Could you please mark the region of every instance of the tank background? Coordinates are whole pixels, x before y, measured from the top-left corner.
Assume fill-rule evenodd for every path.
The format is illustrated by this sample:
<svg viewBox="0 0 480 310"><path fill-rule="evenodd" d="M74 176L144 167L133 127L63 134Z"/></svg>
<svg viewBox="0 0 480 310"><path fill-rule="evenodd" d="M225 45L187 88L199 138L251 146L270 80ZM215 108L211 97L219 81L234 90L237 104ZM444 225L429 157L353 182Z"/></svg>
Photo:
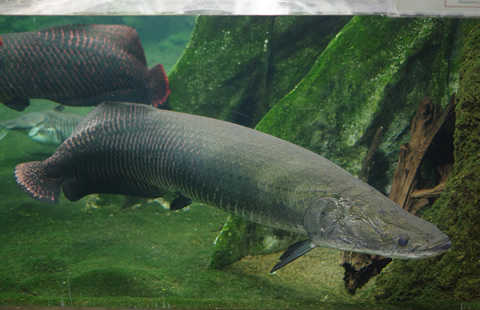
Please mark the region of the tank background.
<svg viewBox="0 0 480 310"><path fill-rule="evenodd" d="M207 269L212 243L226 219L226 214L207 206L195 205L185 211L169 212L155 202L123 210L119 205L106 205L99 209L86 208L86 198L72 204L63 198L57 207L35 202L17 188L12 174L15 164L26 161L43 159L54 150L35 145L26 137L11 133L4 140L0 149L0 242L2 249L0 253L0 305L84 306L154 308L178 307L183 308L333 308L358 309L363 306L367 309L398 308L407 309L417 306L412 304L388 305L373 305L373 294L377 289L372 281L354 297L348 295L343 288L342 275L343 269L338 266L339 251L318 249L295 262L295 267L286 269L274 275L269 275L267 271L277 262L279 254L247 257L220 270ZM152 32L147 24L145 17L89 17L82 22L82 17L43 17L41 26L37 27L32 17L1 17L1 25L10 25L12 19L19 18L28 30L49 25L75 22L104 23L125 22L138 29L150 65L163 62L169 72L164 59L158 51L162 45L154 38L145 40L140 29ZM1 106L0 119L16 117L17 113ZM430 303L424 307L447 308L460 306L459 302L448 303L442 301L442 306ZM181 32L187 37L183 42L187 42L191 28L185 27ZM205 88L189 87L193 92L204 93ZM44 109L43 102L33 104L40 110ZM220 50L218 46L210 56L214 58ZM176 59L180 56L181 53L164 57ZM179 88L177 92L186 92L186 88ZM173 38L166 42L180 42ZM234 46L241 53L241 46ZM175 79L172 75L172 90ZM183 101L187 105L192 101Z"/></svg>
<svg viewBox="0 0 480 310"><path fill-rule="evenodd" d="M16 186L13 174L14 167L21 162L45 159L56 149L35 143L20 132L13 131L5 137L0 146L0 254L0 305L132 307L139 308L210 308L214 307L233 308L307 308L311 306L321 308L326 301L341 304L341 308L348 308L357 298L351 298L343 291L341 270L337 263L337 251L323 250L305 258L298 266L307 270L313 264L319 267L315 272L308 271L308 281L295 270L271 277L267 271L277 262L278 254L250 258L221 270L211 270L207 268L213 241L227 218L225 213L207 206L195 205L185 211L171 212L156 203L148 204L126 209L115 203L107 204L98 209L87 207L87 197L73 204L63 197L57 206L38 203L27 196ZM161 62L168 73L182 53L189 39L195 18L190 17L11 17L1 16L0 21L1 32L29 31L53 25L77 23L127 23L138 30L150 66ZM33 100L26 113L53 108L57 104L44 100ZM15 118L22 114L0 105L0 120ZM87 114L92 108L65 107L68 112ZM167 29L164 34L159 28L161 24ZM123 201L114 198L112 202Z"/></svg>
<svg viewBox="0 0 480 310"><path fill-rule="evenodd" d="M479 182L479 164L480 100L480 79L478 73L480 69L480 27L476 26L468 33L463 45L462 64L460 70L460 86L457 94L456 119L454 138L454 153L455 161L452 173L449 178L445 190L435 203L433 208L426 212L425 216L431 221L439 223L439 227L452 239L452 248L444 255L432 259L417 262L401 261L396 261L388 267L387 271L380 275L377 281L379 289L376 295L379 300L432 299L478 300L480 295L480 263L479 259L480 225L479 208L478 203L480 199ZM398 274L404 275L399 279Z"/></svg>
<svg viewBox="0 0 480 310"><path fill-rule="evenodd" d="M255 128L296 143L327 157L355 175L359 171L372 137L378 127L383 125L385 134L375 158L375 164L369 182L381 191L388 193L398 157L400 145L409 141L411 119L424 95L430 96L436 105L446 106L450 95L458 89L463 40L479 20L470 19L412 18L395 19L371 16L356 16L349 21L322 50L314 63L298 84L272 107ZM227 66L229 75L237 78L224 79L225 73L217 75L194 68L204 68L205 55L217 53L209 69L214 72L223 65L216 60L239 55L234 59L244 59L249 55L264 55L260 62L267 73L278 72L290 73L286 64L304 63L301 53L288 55L282 47L290 45L277 45L290 34L281 30L296 31L304 49L310 47L309 35L318 36L315 31L302 33L301 28L306 24L313 29L321 28L324 17L310 20L299 17L268 17L262 20L264 26L254 17L224 21L229 17L200 17L191 42L182 59L172 73L172 83L177 78L200 72L209 78L198 78L197 84L203 83L205 91L199 94L194 88L186 92L176 92L171 101L173 108L190 109L184 104L189 101L176 98L195 98L194 113L200 113L212 102L225 102L229 98L214 90L234 84L241 86L248 83L249 76L244 75L241 66L236 69ZM283 249L296 238L282 232L276 231L230 217L217 239L210 266L216 267L228 265L247 254L253 255ZM388 300L421 300L425 298L451 300L477 300L476 285L469 285L470 290L462 289L461 298L455 298L440 285L444 281L430 273L429 290L413 284L405 287L399 279L399 271L388 276L404 291L400 294L395 294ZM275 85L282 82L282 74L263 74L252 91L272 93L275 98ZM247 44L242 44L242 38L234 32L243 29L253 22L263 36L250 36ZM240 106L231 106L214 117L228 117L236 112L249 113ZM446 226L431 215L439 209L438 204L427 217L445 230ZM237 45L258 47L257 52L248 49L234 50ZM271 105L268 98L257 96L260 105ZM215 20L224 27L221 32L214 28ZM422 264L427 265L436 260L425 260ZM332 34L326 29L323 35L327 37ZM476 258L471 253L465 261ZM410 265L422 265L417 260ZM181 66L183 59L189 66ZM377 286L373 291L382 292ZM449 268L458 268L453 263ZM295 74L299 68L292 69Z"/></svg>

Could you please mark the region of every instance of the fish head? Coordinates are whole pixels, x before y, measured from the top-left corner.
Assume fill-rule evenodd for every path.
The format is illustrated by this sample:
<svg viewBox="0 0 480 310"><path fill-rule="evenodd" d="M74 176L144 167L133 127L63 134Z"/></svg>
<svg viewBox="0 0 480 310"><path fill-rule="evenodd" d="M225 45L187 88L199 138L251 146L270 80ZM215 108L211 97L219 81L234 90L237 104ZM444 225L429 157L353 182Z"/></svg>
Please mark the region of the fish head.
<svg viewBox="0 0 480 310"><path fill-rule="evenodd" d="M315 201L309 206L304 218L304 226L309 236L312 246L323 246L348 251L379 255L387 257L403 259L411 259L426 258L438 255L448 250L451 245L449 237L442 232L433 224L406 211L390 200L386 198L378 203L366 204L364 200L360 202L339 198L322 198Z"/></svg>
<svg viewBox="0 0 480 310"><path fill-rule="evenodd" d="M55 146L59 146L63 141L60 137L60 135L56 129L54 128L47 127L41 126L35 126L29 131L28 136L34 141L43 144Z"/></svg>
<svg viewBox="0 0 480 310"><path fill-rule="evenodd" d="M1 122L0 125L8 129L15 129L19 130L26 129L30 129L43 123L47 121L47 115L43 112L33 112L21 116L17 118Z"/></svg>

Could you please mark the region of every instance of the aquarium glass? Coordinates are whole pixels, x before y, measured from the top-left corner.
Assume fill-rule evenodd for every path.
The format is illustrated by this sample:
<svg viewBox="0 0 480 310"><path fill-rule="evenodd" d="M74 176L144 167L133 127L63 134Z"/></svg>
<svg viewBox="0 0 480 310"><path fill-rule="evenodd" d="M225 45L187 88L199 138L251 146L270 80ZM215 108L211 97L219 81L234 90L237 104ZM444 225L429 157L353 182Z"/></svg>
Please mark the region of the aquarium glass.
<svg viewBox="0 0 480 310"><path fill-rule="evenodd" d="M47 191L28 195L20 184L29 175L21 175L17 167L23 163L48 160L82 120L104 100L145 103L170 111L218 119L270 134L329 159L354 177L362 177L364 162L379 127L384 131L366 181L383 195L389 196L400 152L411 138L412 118L426 95L437 108L445 108L454 93L469 94L462 86L466 44L479 25L480 2L451 0L422 2L405 0L321 1L296 0L286 1L67 1L1 1L0 7L0 162L0 308L14 306L129 308L163 309L167 308L316 309L478 309L479 259L474 259L479 240L468 241L468 235L478 236L478 230L468 220L476 217L475 209L443 211L448 198L430 204L418 214L452 236L452 249L434 258L392 263L353 291L347 289L341 250L319 246L274 273L269 272L290 245L309 238L303 228L286 230L252 223L253 216L242 219L204 203L195 202L175 192L157 197L96 193L83 197L74 182L69 193L64 189L53 204ZM135 144L135 130L152 130L140 123L128 130L134 138L110 142L119 147L101 155L108 160L124 156L121 145ZM425 163L420 172L423 181L441 182L439 173ZM288 183L288 174L274 184L258 182L258 186L273 190ZM113 185L97 186L127 192L136 191L113 181ZM211 166L229 165L229 158L219 162L212 158ZM468 207L478 203L477 197L466 195ZM239 186L236 190L249 199L249 190ZM227 151L213 144L213 155ZM462 219L450 225L439 218ZM160 159L168 167L175 158ZM82 153L74 144L65 149ZM276 161L276 149L272 149L270 160ZM221 182L222 175L205 183ZM442 143L453 144L453 134ZM297 163L303 160L292 155L290 161ZM367 219L375 227L375 214ZM43 186L46 180L38 180L35 186ZM407 238L396 242L406 246ZM293 194L302 196L302 187ZM297 213L286 214L296 220Z"/></svg>

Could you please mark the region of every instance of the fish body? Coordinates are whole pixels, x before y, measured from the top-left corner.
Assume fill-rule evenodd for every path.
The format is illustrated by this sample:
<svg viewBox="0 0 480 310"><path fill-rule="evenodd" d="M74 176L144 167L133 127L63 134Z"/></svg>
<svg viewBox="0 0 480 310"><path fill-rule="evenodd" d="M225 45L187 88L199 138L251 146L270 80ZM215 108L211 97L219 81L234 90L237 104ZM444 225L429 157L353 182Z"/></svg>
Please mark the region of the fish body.
<svg viewBox="0 0 480 310"><path fill-rule="evenodd" d="M0 126L5 129L1 131L4 135L0 135L0 140L7 134L9 130L28 130L28 135L33 141L44 144L55 146L59 146L63 141L69 137L77 125L80 123L84 116L76 114L63 112L64 106L60 105L52 110L28 113L17 118L1 122Z"/></svg>
<svg viewBox="0 0 480 310"><path fill-rule="evenodd" d="M169 93L168 80L162 65L159 64L149 70L146 64L145 55L136 30L126 25L64 25L28 32L3 34L1 38L0 55L0 101L9 107L19 111L24 110L29 104L29 98L41 98L72 106L93 106L105 101L127 101L150 104L156 107L166 107L165 101Z"/></svg>
<svg viewBox="0 0 480 310"><path fill-rule="evenodd" d="M218 120L127 103L103 103L91 112L51 157L42 162L31 162L17 165L15 174L18 185L29 195L37 200L52 203L58 203L61 186L68 200L76 200L90 193L113 193L147 197L155 197L174 192L179 196L171 203L178 208L187 205L188 199L212 205L235 215L260 224L308 235L310 239L294 245L284 255L273 271L292 261L317 246L402 258L421 258L439 254L451 247L448 237L430 223L407 212L377 191L328 160L306 149L264 133L238 125Z"/></svg>

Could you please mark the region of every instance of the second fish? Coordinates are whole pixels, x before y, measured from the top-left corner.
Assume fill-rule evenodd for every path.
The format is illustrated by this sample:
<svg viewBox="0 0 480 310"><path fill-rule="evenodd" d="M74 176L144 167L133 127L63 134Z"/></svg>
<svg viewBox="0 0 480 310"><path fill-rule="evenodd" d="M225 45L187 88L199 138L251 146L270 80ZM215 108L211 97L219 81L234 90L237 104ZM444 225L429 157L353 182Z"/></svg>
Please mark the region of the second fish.
<svg viewBox="0 0 480 310"><path fill-rule="evenodd" d="M162 65L158 64L151 69L147 68L145 55L136 30L126 25L63 25L30 32L3 34L0 39L3 43L0 47L0 101L9 107L19 111L24 110L29 104L29 98L46 99L72 106L94 106L104 101L128 101L148 104L162 108L169 93L168 80Z"/></svg>

